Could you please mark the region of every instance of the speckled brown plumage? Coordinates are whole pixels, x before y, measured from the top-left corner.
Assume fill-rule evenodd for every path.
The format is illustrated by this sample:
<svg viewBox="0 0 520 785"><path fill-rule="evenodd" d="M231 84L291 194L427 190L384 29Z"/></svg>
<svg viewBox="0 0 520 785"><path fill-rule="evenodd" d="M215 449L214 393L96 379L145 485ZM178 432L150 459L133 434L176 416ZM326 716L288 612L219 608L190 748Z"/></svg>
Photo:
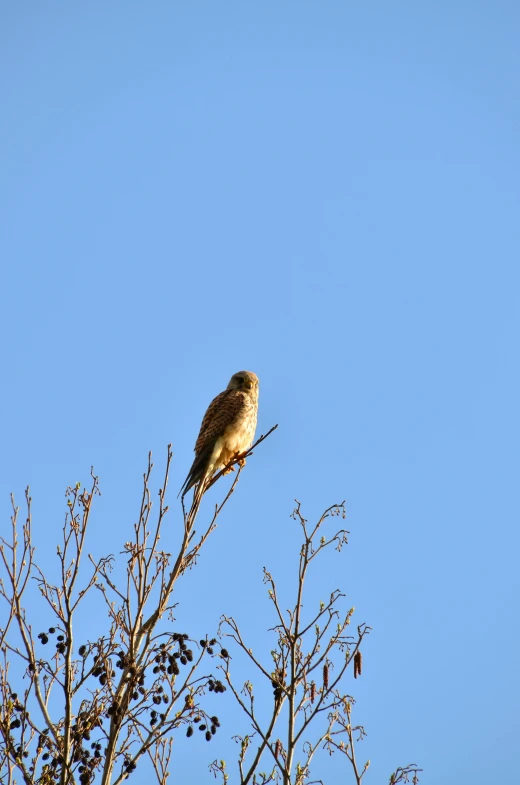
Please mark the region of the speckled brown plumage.
<svg viewBox="0 0 520 785"><path fill-rule="evenodd" d="M183 495L198 482L204 481L225 466L234 455L244 452L251 446L256 428L257 416L259 380L255 373L242 371L233 375L226 390L216 396L210 404L204 416L195 446L195 459L181 490Z"/></svg>

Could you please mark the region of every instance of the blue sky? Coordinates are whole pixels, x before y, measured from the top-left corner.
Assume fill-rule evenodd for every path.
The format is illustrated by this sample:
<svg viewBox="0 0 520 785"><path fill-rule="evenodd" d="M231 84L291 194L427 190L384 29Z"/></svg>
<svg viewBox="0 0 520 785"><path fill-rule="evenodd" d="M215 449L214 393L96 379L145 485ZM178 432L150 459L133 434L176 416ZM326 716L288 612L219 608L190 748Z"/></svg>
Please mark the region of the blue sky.
<svg viewBox="0 0 520 785"><path fill-rule="evenodd" d="M200 563L196 596L188 578L179 598L198 635L215 628L220 612L233 613L268 656L268 610L260 570L270 567L288 598L295 572L292 499L299 498L310 518L335 501L347 500L350 546L340 557L332 555L315 587L324 594L339 585L373 632L365 647L363 678L348 686L358 699L357 718L369 731L362 754L373 762L365 784L384 782L394 767L414 760L424 768L423 784L508 782L517 768L518 708L518 562L519 378L518 364L519 234L520 11L514 2L263 2L126 2L75 4L17 2L1 11L2 152L1 209L2 450L0 510L7 527L8 493L32 485L38 554L50 566L64 508L63 490L96 468L103 491L93 523L93 553L119 552L137 513L140 480L149 448L162 465L167 442L173 442L175 495L190 465L194 440L205 407L239 368L254 370L261 378L260 433L279 422L279 430L257 452ZM230 703L219 749L198 742L197 760L179 743L177 765L186 782L201 782L214 755L232 760L233 745L226 740L238 728ZM349 781L339 761L325 762L333 782Z"/></svg>

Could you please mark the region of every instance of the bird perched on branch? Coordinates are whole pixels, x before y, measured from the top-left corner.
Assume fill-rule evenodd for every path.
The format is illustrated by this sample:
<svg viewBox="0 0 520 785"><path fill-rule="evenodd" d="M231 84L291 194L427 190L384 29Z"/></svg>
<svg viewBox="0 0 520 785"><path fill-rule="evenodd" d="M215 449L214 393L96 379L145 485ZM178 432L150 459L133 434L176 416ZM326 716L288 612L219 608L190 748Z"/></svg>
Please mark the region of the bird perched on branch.
<svg viewBox="0 0 520 785"><path fill-rule="evenodd" d="M259 381L255 373L247 371L240 371L232 376L227 388L213 399L204 416L195 446L195 459L180 492L184 496L195 484L200 483L199 490L202 491L207 480L224 467L235 456L248 450L253 442L257 420Z"/></svg>

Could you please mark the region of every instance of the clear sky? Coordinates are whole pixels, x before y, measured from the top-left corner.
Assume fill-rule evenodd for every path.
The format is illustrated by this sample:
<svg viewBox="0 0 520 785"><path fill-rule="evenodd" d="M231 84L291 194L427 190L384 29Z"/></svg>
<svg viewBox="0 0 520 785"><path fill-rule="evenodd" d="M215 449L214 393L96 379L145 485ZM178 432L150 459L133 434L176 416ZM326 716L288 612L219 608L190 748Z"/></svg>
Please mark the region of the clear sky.
<svg viewBox="0 0 520 785"><path fill-rule="evenodd" d="M8 493L32 485L38 554L45 567L53 563L67 484L86 479L93 463L103 491L93 523L92 553L120 552L137 513L140 480L150 448L162 467L167 442L175 449L171 503L189 468L194 440L205 407L239 368L254 370L261 379L259 432L278 422L280 428L249 462L239 488L199 563L197 584L185 581L179 612L197 636L214 630L221 611L235 615L267 657L270 646L263 629L272 624L260 571L270 566L288 598L295 571L292 501L300 498L309 518L334 501L347 500L350 545L341 556L332 555L317 584L323 595L338 585L373 631L364 648L364 677L346 687L358 698L357 717L369 734L361 754L373 760L365 785L385 782L393 767L416 760L424 769L423 785L506 783L518 769L519 633L519 416L520 7L514 0L257 2L146 2L30 3L17 0L0 10L1 146L1 237L2 431L0 511L7 527ZM177 744L177 764L185 782L212 781L205 766L215 757L234 758L230 734L240 729L229 701L228 722L211 746ZM332 782L348 781L339 760L333 766Z"/></svg>

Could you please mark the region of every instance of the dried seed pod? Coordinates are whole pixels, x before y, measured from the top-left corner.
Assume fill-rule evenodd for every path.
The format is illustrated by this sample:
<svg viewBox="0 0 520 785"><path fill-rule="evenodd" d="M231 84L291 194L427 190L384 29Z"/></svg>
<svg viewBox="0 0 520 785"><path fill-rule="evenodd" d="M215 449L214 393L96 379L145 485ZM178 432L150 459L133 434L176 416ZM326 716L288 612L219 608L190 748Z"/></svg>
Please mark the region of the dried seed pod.
<svg viewBox="0 0 520 785"><path fill-rule="evenodd" d="M314 681L311 683L310 690L310 696L311 704L314 703L315 698L316 694L316 685Z"/></svg>
<svg viewBox="0 0 520 785"><path fill-rule="evenodd" d="M278 758L281 752L282 748L282 744L280 739L279 738L276 742L275 749L275 758Z"/></svg>
<svg viewBox="0 0 520 785"><path fill-rule="evenodd" d="M362 674L362 655L360 651L359 650L355 653L354 658L354 678L357 678L357 676Z"/></svg>
<svg viewBox="0 0 520 785"><path fill-rule="evenodd" d="M323 667L323 686L325 690L327 690L329 685L329 668L327 663L325 663Z"/></svg>

